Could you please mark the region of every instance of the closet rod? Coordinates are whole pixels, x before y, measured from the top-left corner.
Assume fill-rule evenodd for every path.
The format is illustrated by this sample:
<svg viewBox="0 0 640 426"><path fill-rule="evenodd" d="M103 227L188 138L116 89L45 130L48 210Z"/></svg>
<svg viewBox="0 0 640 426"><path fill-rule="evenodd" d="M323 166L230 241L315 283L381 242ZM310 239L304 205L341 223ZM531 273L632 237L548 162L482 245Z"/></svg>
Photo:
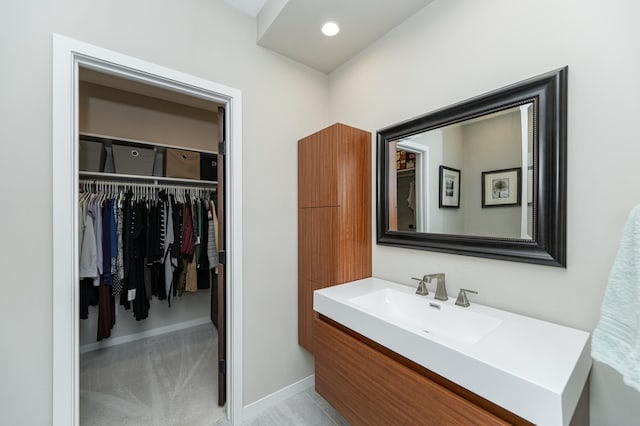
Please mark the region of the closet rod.
<svg viewBox="0 0 640 426"><path fill-rule="evenodd" d="M108 180L128 182L136 181L137 182L151 182L155 183L164 182L168 184L194 185L203 187L208 185L215 186L217 185L217 181L206 181L190 179L174 178L155 176L151 176L127 174L96 172L80 171L79 173L81 179L92 179L101 181Z"/></svg>
<svg viewBox="0 0 640 426"><path fill-rule="evenodd" d="M216 192L216 187L184 185L176 185L160 183L145 183L117 181L97 180L93 180L79 179L79 185L92 185L99 186L101 185L114 187L135 188L163 189L168 190L194 191L211 192Z"/></svg>

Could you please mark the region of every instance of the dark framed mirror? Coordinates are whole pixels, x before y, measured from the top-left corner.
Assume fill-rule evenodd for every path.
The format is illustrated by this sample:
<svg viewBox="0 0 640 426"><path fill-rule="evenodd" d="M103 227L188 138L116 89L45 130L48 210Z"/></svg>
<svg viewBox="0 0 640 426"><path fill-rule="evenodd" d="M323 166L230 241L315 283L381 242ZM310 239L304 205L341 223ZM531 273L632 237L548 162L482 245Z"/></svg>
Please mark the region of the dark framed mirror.
<svg viewBox="0 0 640 426"><path fill-rule="evenodd" d="M377 244L564 267L566 263L566 167L567 67L565 67L379 130L377 134Z"/></svg>

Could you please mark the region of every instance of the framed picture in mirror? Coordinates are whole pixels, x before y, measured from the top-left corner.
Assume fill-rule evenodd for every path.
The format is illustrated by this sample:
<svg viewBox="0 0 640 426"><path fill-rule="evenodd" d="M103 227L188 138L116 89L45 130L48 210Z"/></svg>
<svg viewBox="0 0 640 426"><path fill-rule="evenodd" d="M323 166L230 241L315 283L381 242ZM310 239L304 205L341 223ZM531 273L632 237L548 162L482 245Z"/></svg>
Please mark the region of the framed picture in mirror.
<svg viewBox="0 0 640 426"><path fill-rule="evenodd" d="M490 207L509 206L516 206L520 205L520 191L521 177L520 178L521 168L513 168L511 169L506 169L482 172L482 208Z"/></svg>
<svg viewBox="0 0 640 426"><path fill-rule="evenodd" d="M461 170L441 165L439 168L439 208L460 208L460 184Z"/></svg>

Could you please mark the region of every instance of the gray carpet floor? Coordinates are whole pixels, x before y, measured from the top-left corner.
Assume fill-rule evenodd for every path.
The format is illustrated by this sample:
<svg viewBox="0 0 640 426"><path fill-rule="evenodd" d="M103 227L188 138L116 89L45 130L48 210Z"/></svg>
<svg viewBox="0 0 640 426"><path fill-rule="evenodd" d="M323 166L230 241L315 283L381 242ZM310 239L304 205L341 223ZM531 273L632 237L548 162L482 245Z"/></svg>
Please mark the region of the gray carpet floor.
<svg viewBox="0 0 640 426"><path fill-rule="evenodd" d="M163 426L230 426L222 407L217 407L217 331L211 324L186 329L82 354L80 358L80 426L140 426L144 425ZM348 426L347 422L320 396L312 389L307 389L249 419L245 419L242 424L246 426Z"/></svg>
<svg viewBox="0 0 640 426"><path fill-rule="evenodd" d="M85 426L128 425L185 426L211 425L225 416L223 408L217 406L217 333L213 325L204 325L82 354L80 358L80 425Z"/></svg>

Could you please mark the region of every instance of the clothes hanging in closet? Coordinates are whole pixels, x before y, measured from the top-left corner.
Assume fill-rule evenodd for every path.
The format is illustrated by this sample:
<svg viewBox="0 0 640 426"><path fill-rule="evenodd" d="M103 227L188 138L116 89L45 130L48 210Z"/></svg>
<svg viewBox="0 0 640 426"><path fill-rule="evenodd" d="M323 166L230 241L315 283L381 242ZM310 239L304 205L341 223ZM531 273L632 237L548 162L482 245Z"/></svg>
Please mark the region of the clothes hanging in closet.
<svg viewBox="0 0 640 426"><path fill-rule="evenodd" d="M215 226L211 226L217 219L208 199L188 196L178 197L165 191L155 191L141 196L119 185L119 190L108 193L101 191L82 193L79 199L80 287L80 319L88 318L89 306L98 305L98 325L97 340L109 337L115 322L115 308L117 302L126 310L131 310L136 320L148 319L152 296L171 305L171 296L210 288L210 269L217 265L210 262L210 244L216 244Z"/></svg>

